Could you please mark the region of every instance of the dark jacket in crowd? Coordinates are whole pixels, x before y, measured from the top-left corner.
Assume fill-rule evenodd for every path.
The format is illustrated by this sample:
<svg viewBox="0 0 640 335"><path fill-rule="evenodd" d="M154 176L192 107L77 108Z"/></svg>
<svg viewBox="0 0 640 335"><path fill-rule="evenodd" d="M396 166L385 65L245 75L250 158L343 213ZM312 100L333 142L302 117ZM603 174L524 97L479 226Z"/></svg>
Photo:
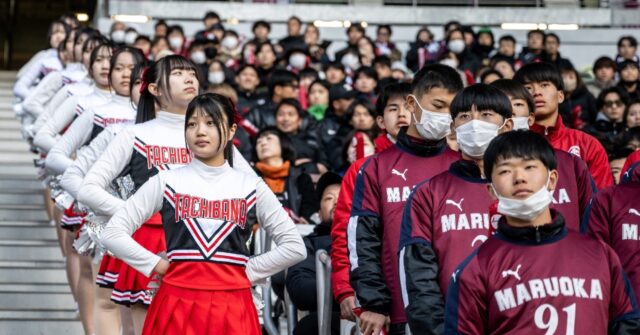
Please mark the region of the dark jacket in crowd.
<svg viewBox="0 0 640 335"><path fill-rule="evenodd" d="M341 117L337 116L330 106L326 111L324 119L320 123L318 127L317 132L322 144L326 151L326 155L330 166L330 170L336 170L340 168L341 162L342 150L346 136L352 129L348 121L345 116Z"/></svg>
<svg viewBox="0 0 640 335"><path fill-rule="evenodd" d="M319 163L329 168L330 165L324 148L316 130L315 131L316 125L308 126L305 131L300 131L296 134L289 134L296 153L296 159L300 159L309 158L312 162L303 164L299 166L305 173L316 174L320 173L315 163Z"/></svg>
<svg viewBox="0 0 640 335"><path fill-rule="evenodd" d="M535 53L527 47L524 47L518 58L518 62L519 61L524 65L536 62L543 61L541 60L545 57L545 53L544 50L537 54Z"/></svg>
<svg viewBox="0 0 640 335"><path fill-rule="evenodd" d="M568 97L565 96L564 102L559 105L559 111L564 123L572 128L583 128L586 123L591 123L595 122L598 112L596 108L596 100L593 95L589 92L585 85L576 88L576 90Z"/></svg>
<svg viewBox="0 0 640 335"><path fill-rule="evenodd" d="M626 127L624 122L615 123L611 121L601 113L598 116L596 121L583 129L584 131L593 136L600 142L608 153L614 152L617 144L621 142L622 135Z"/></svg>

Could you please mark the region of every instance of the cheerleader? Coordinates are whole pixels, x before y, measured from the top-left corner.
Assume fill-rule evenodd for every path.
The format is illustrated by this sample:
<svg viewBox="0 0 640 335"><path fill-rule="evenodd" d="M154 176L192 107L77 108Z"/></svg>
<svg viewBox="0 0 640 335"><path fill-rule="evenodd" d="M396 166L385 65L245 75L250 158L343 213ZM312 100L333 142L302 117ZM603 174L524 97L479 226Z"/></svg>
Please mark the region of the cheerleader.
<svg viewBox="0 0 640 335"><path fill-rule="evenodd" d="M205 94L195 98L187 108L184 136L195 159L185 167L160 172L141 187L109 221L102 233L101 240L107 249L146 276L154 274L162 276L160 287L149 310L142 334L165 334L261 334L258 317L250 290L251 285L303 260L307 256L304 244L293 223L274 195L258 176L232 169L232 139L237 127L234 121L234 110L228 98L215 94ZM143 226L143 222L159 211L165 234L168 261L136 242L131 235ZM278 246L267 253L251 257L247 246L252 232L251 217L255 217Z"/></svg>
<svg viewBox="0 0 640 335"><path fill-rule="evenodd" d="M120 132L87 174L78 195L78 200L91 208L98 214L111 216L124 204L123 200L110 194L106 189L111 182L122 174L130 174L136 190L160 170L174 169L191 161L191 154L186 147L183 134L184 117L188 103L197 95L199 84L196 65L180 56L168 56L154 63L144 74L138 111L139 118L136 125L129 127ZM149 278L124 263L118 271L105 263L116 263L112 257L105 256L101 265L101 275L109 269L118 273L112 296L112 300L120 304L131 306L136 333L140 334L146 311L146 306L150 304L152 297L148 288ZM162 252L166 249L160 217L157 213L148 219L133 238L144 247L154 253ZM238 158L237 168L251 171L250 167L244 159ZM233 157L241 157L236 149ZM155 113L156 105L162 109Z"/></svg>
<svg viewBox="0 0 640 335"><path fill-rule="evenodd" d="M59 71L64 67L58 56L57 50L70 33L71 31L70 27L62 20L55 20L50 25L48 35L49 44L51 48L45 52L44 56L35 56L39 58L31 64L27 64L26 68L18 73L19 77L14 87L13 92L16 97L23 100L30 94L38 80L50 72L55 71Z"/></svg>
<svg viewBox="0 0 640 335"><path fill-rule="evenodd" d="M74 95L65 100L46 123L38 131L34 139L34 144L41 152L48 153L58 140L58 136L69 126L76 117L82 114L82 112L110 102L113 96L109 87L109 77L112 48L110 44L101 44L90 51L89 64L89 72L95 86L92 93L84 96L78 95Z"/></svg>

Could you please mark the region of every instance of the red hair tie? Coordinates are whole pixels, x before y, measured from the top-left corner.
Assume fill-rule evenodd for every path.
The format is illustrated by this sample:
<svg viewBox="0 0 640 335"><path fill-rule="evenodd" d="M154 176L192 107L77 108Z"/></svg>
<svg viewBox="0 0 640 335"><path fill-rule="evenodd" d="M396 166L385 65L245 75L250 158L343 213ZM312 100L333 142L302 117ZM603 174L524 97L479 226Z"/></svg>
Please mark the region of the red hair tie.
<svg viewBox="0 0 640 335"><path fill-rule="evenodd" d="M141 82L140 91L139 89L140 94L144 93L145 90L147 90L149 84L148 79L148 74L149 68L145 68L141 76Z"/></svg>

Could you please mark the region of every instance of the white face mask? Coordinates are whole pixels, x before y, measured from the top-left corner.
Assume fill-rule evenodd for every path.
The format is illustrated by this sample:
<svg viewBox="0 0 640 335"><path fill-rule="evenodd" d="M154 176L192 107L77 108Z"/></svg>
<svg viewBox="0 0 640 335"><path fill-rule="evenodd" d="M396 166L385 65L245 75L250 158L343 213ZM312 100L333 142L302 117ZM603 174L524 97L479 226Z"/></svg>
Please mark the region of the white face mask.
<svg viewBox="0 0 640 335"><path fill-rule="evenodd" d="M220 71L215 71L213 72L209 72L208 75L208 79L209 83L214 84L220 84L224 82L225 78L224 72Z"/></svg>
<svg viewBox="0 0 640 335"><path fill-rule="evenodd" d="M204 52L205 51L196 51L191 54L191 59L194 63L199 64L204 64L206 61L206 56Z"/></svg>
<svg viewBox="0 0 640 335"><path fill-rule="evenodd" d="M306 58L305 54L298 53L291 55L289 58L289 64L293 67L299 70L301 70L305 68L306 64Z"/></svg>
<svg viewBox="0 0 640 335"><path fill-rule="evenodd" d="M459 54L463 52L465 48L465 44L463 40L450 40L447 45L448 49L452 52L456 54Z"/></svg>
<svg viewBox="0 0 640 335"><path fill-rule="evenodd" d="M125 44L129 45L133 45L135 42L138 35L136 32L132 31L129 32L125 34L124 40Z"/></svg>
<svg viewBox="0 0 640 335"><path fill-rule="evenodd" d="M183 43L183 38L181 37L172 37L170 38L169 39L169 43L172 49L177 49L182 47Z"/></svg>
<svg viewBox="0 0 640 335"><path fill-rule="evenodd" d="M449 58L445 58L440 61L440 64L445 65L451 67L455 69L458 67L458 62L454 59Z"/></svg>
<svg viewBox="0 0 640 335"><path fill-rule="evenodd" d="M116 30L111 33L111 38L114 43L123 43L125 40L125 31L123 30Z"/></svg>
<svg viewBox="0 0 640 335"><path fill-rule="evenodd" d="M238 42L237 38L236 38L232 36L228 36L228 37L223 38L222 43L221 41L222 46L226 48L227 49L232 49L236 47Z"/></svg>
<svg viewBox="0 0 640 335"><path fill-rule="evenodd" d="M523 129L527 130L529 129L529 125L528 124L529 118L527 117L512 117L513 125L513 130Z"/></svg>
<svg viewBox="0 0 640 335"><path fill-rule="evenodd" d="M471 157L477 159L481 159L483 156L492 139L498 135L498 130L503 126L499 127L492 123L479 120L473 120L456 128L456 134L457 142L462 152Z"/></svg>
<svg viewBox="0 0 640 335"><path fill-rule="evenodd" d="M341 61L342 65L351 69L352 70L357 70L359 67L359 61L358 57L351 53L348 53L342 57Z"/></svg>
<svg viewBox="0 0 640 335"><path fill-rule="evenodd" d="M536 192L527 198L522 200L504 197L498 194L494 186L492 185L494 191L498 198L498 206L497 210L500 214L526 221L531 221L540 215L544 210L552 201L552 191L548 190L550 175L546 184L546 185Z"/></svg>
<svg viewBox="0 0 640 335"><path fill-rule="evenodd" d="M440 140L447 136L450 132L450 127L452 119L449 113L438 113L429 111L423 108L422 107L415 96L409 95L414 99L416 104L422 111L420 120L418 121L414 113L412 113L417 130L421 137L428 140Z"/></svg>

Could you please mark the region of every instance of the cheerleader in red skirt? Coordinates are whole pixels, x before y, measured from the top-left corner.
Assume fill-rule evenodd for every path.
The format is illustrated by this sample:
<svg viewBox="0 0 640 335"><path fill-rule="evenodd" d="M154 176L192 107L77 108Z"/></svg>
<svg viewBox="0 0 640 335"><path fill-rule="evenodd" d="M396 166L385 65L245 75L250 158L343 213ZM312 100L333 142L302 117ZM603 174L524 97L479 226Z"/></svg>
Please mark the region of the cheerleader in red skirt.
<svg viewBox="0 0 640 335"><path fill-rule="evenodd" d="M234 121L234 110L228 98L211 93L198 96L188 106L185 125L186 142L195 159L187 166L173 170L162 171L142 186L108 222L101 235L101 242L118 257L147 276L155 273L162 277L160 287L149 310L142 334L146 335L167 334L185 335L236 334L257 335L261 333L257 314L250 290L252 284L283 270L305 258L306 250L297 229L275 196L261 179L254 174L233 169L232 139L237 127ZM165 233L168 261L141 246L131 236L156 212L161 214L162 226ZM252 233L253 217L273 239L277 247L266 253L251 257L247 245Z"/></svg>
<svg viewBox="0 0 640 335"><path fill-rule="evenodd" d="M138 111L139 117L136 124L121 131L107 148L88 173L79 194L79 201L93 209L98 214L110 216L123 206L123 200L110 194L106 189L113 180L122 175L129 175L133 185L132 189L137 190L151 177L164 170L173 170L192 161L192 156L185 143L183 130L185 114L188 104L198 93L199 82L195 64L180 56L167 56L151 65L143 74ZM136 334L140 333L146 312L146 308L152 301L153 291L148 285L151 278L124 263L119 271L111 299L120 304L131 306ZM160 214L150 215L133 237L135 241L145 249L154 254L162 253L167 249ZM245 160L242 166L250 170ZM160 110L156 113L155 106L159 106Z"/></svg>

